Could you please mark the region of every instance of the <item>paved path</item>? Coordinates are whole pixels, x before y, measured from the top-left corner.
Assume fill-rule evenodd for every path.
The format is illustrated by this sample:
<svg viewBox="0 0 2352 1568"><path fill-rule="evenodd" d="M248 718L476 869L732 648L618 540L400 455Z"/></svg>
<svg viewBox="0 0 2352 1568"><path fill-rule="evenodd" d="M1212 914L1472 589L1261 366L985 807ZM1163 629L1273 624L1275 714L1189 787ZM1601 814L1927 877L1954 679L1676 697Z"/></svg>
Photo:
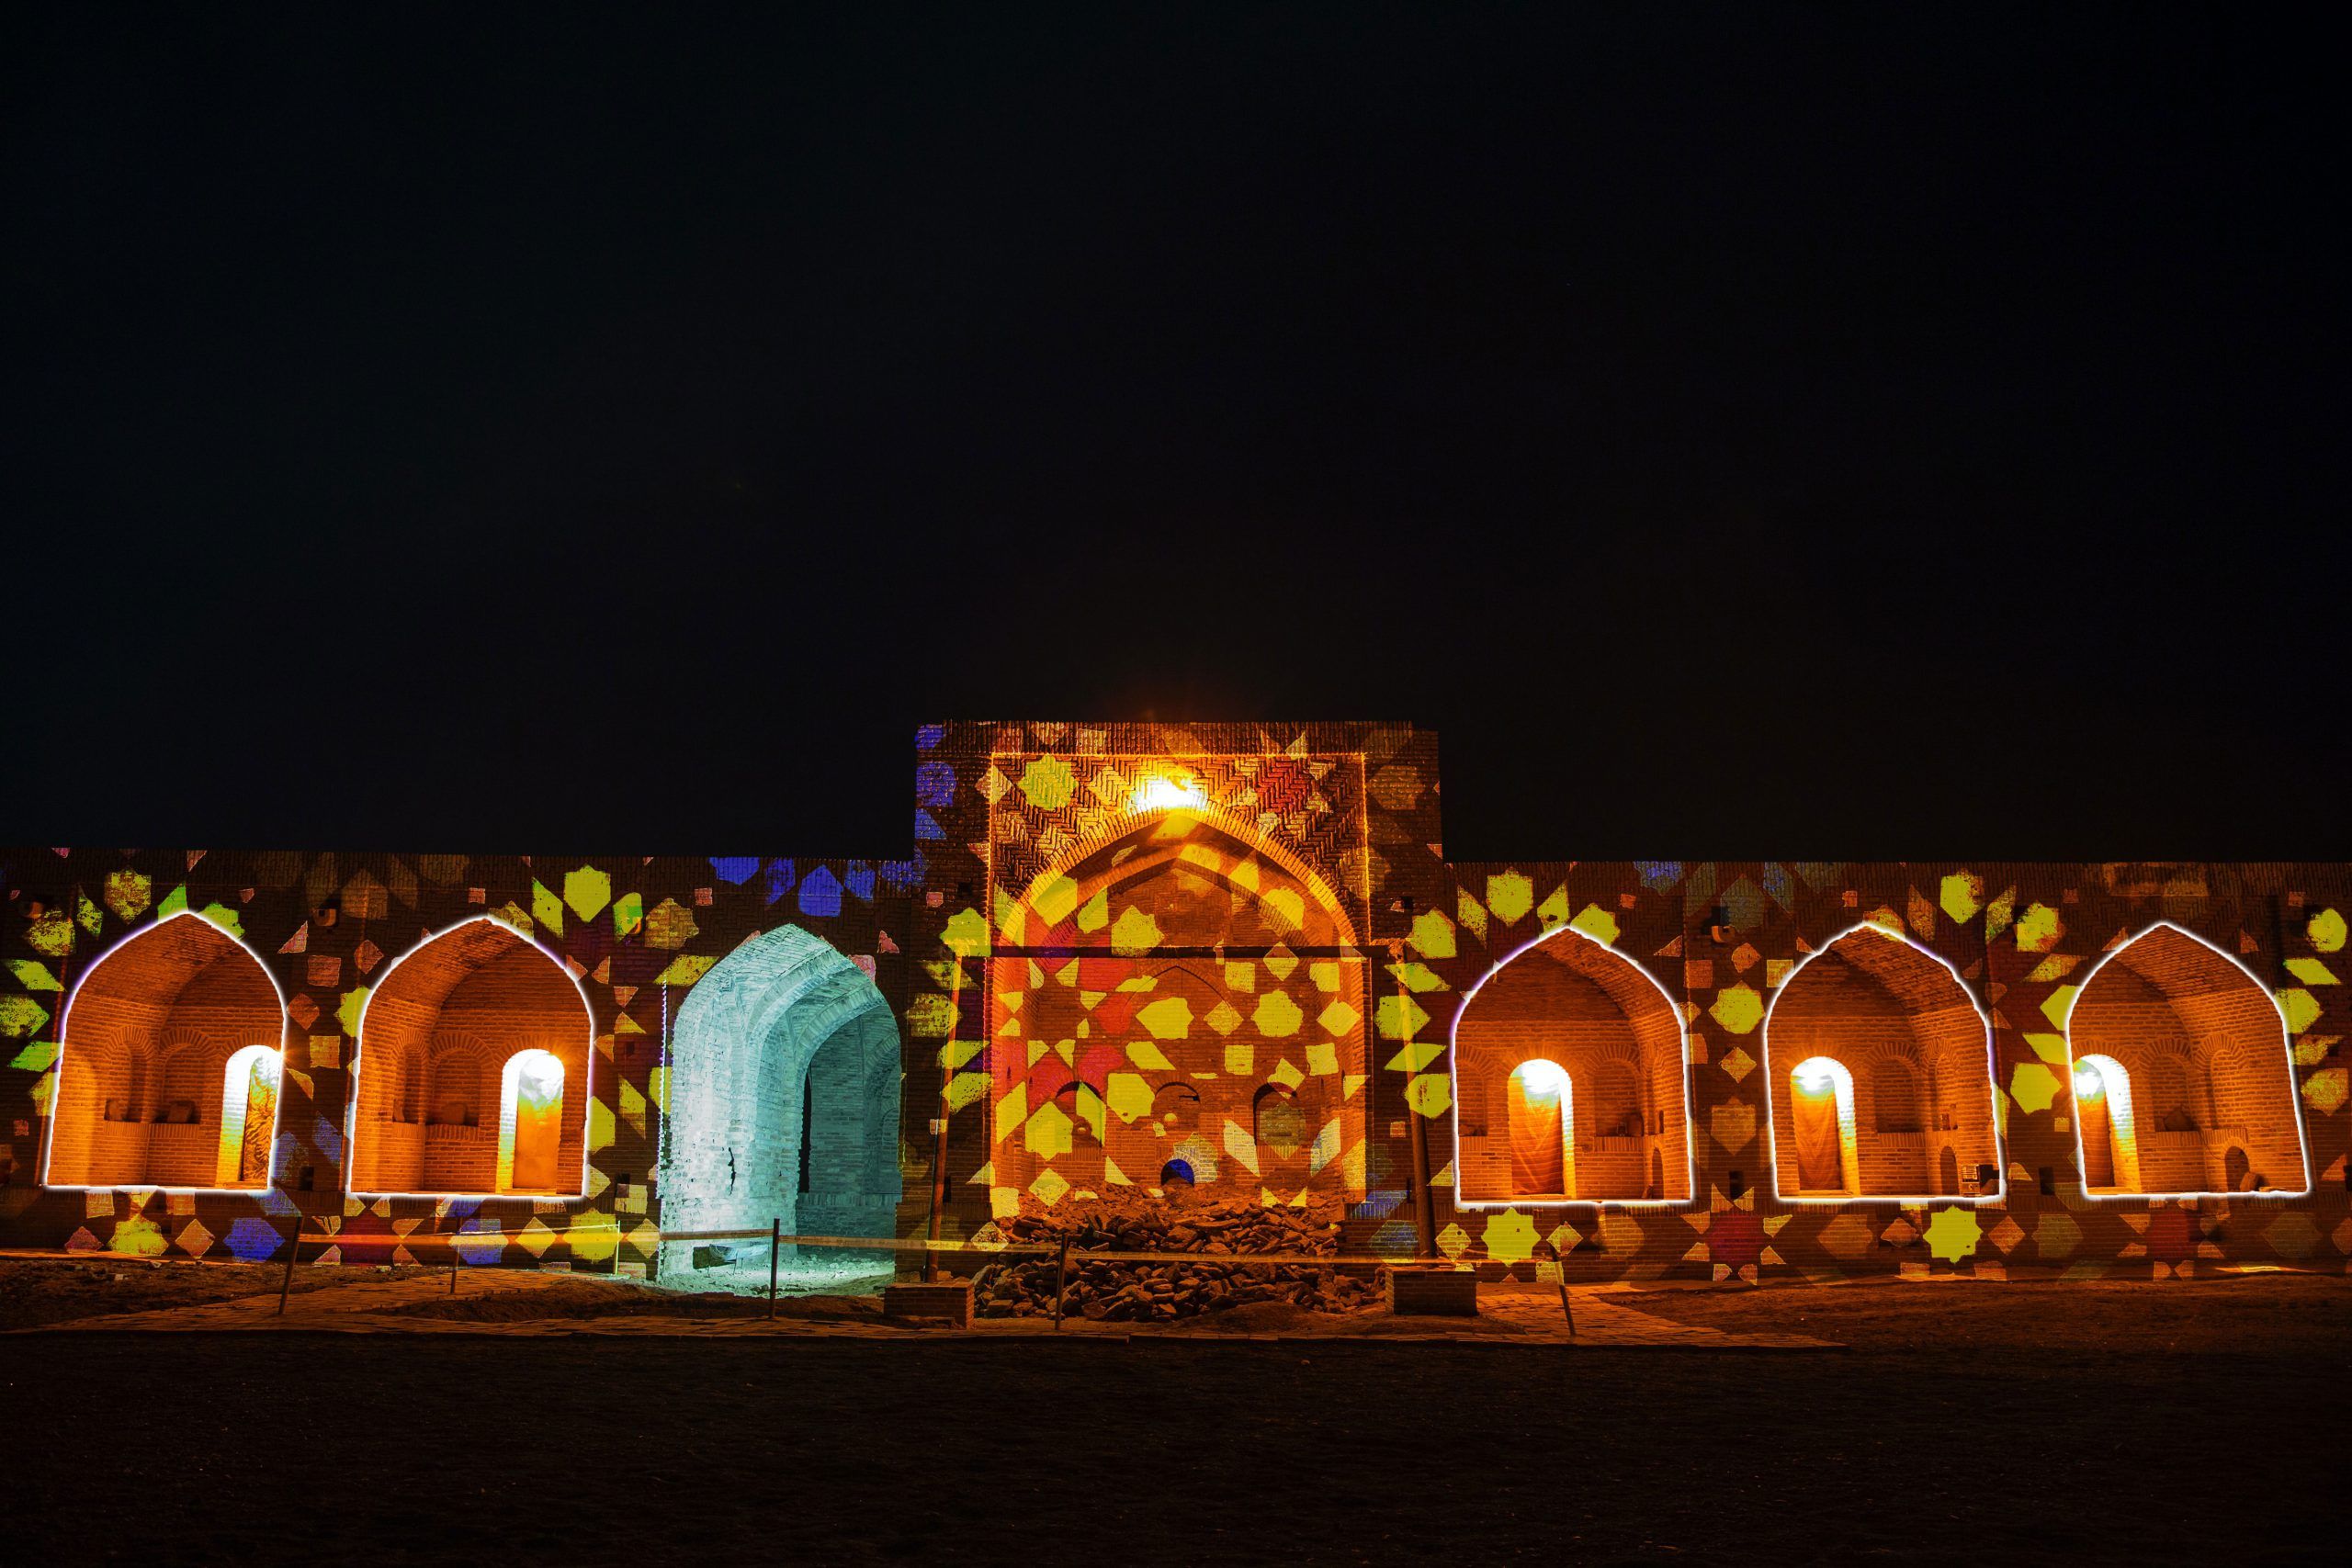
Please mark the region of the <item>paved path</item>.
<svg viewBox="0 0 2352 1568"><path fill-rule="evenodd" d="M448 1276L370 1277L296 1292L280 1316L275 1292L209 1303L83 1318L28 1332L324 1332L520 1337L843 1337L885 1340L1014 1338L1057 1335L1048 1319L982 1319L967 1331L889 1325L862 1303L793 1303L774 1321L759 1315L693 1316L669 1312L570 1316L527 1316L530 1293L584 1282L581 1276L518 1271L475 1271L459 1276L459 1299L495 1300L497 1317L424 1316L413 1309L449 1298ZM1423 1342L1602 1348L1750 1350L1819 1350L1839 1348L1831 1342L1794 1334L1732 1333L1657 1318L1631 1304L1637 1292L1604 1287L1572 1289L1577 1334L1570 1339L1555 1292L1483 1292L1478 1319L1395 1317L1380 1312L1301 1315L1276 1333L1235 1332L1213 1317L1146 1326L1067 1319L1058 1335L1065 1339L1129 1343L1218 1341ZM626 1292L641 1287L599 1280L599 1288Z"/></svg>

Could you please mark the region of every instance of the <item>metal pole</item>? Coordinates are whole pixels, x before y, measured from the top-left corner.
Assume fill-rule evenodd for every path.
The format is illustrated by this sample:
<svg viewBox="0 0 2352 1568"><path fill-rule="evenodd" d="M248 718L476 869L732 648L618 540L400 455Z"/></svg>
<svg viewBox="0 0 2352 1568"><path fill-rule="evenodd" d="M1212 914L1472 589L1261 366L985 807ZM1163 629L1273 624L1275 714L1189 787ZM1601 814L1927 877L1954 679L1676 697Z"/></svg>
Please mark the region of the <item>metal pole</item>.
<svg viewBox="0 0 2352 1568"><path fill-rule="evenodd" d="M458 1273L460 1257L456 1242L456 1236L454 1233L449 1237L451 1251L448 1293L453 1296L458 1292Z"/></svg>
<svg viewBox="0 0 2352 1568"><path fill-rule="evenodd" d="M775 1314L780 1259L781 1216L772 1217L771 1262L768 1293L767 1317L773 1321Z"/></svg>
<svg viewBox="0 0 2352 1568"><path fill-rule="evenodd" d="M1567 1324L1569 1337L1573 1339L1576 1336L1576 1329L1566 1277L1567 1253L1562 1250L1555 1253L1557 1270L1556 1278L1563 1312Z"/></svg>
<svg viewBox="0 0 2352 1568"><path fill-rule="evenodd" d="M1064 1302L1070 1242L1066 1235L1060 1244L1057 1275L1057 1289L1054 1305L1053 1328L1057 1332L1061 1326L1064 1314Z"/></svg>
<svg viewBox="0 0 2352 1568"><path fill-rule="evenodd" d="M281 1279L281 1288L276 1315L284 1315L290 1289L290 1284L302 1235L303 1217L298 1204L296 1213L296 1223L288 1247L287 1264Z"/></svg>

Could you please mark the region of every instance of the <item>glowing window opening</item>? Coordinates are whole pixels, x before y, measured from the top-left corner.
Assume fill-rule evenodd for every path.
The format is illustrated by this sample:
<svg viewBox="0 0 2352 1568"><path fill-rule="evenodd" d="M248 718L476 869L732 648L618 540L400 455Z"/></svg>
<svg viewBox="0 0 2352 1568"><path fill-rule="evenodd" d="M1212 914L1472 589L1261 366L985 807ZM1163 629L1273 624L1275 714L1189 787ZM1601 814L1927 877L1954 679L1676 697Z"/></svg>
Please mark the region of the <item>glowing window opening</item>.
<svg viewBox="0 0 2352 1568"><path fill-rule="evenodd" d="M1842 1063L1828 1055L1815 1055L1799 1063L1791 1070L1792 1133L1796 1143L1799 1194L1858 1197L1861 1188L1851 1073ZM1825 1156L1820 1146L1824 1132L1833 1144Z"/></svg>
<svg viewBox="0 0 2352 1568"><path fill-rule="evenodd" d="M2076 1111L2078 1148L2085 1149L2082 1168L2086 1188L2106 1193L2141 1194L2143 1184L2132 1089L2128 1071L2113 1057L2091 1053L2077 1059L2073 1077ZM2098 1122L2098 1141L2090 1143L2088 1130L2094 1118ZM2091 1149L2105 1157L2093 1159ZM2095 1181L2095 1171L2105 1178Z"/></svg>
<svg viewBox="0 0 2352 1568"><path fill-rule="evenodd" d="M232 1054L223 1071L222 1104L216 1159L216 1188L254 1190L270 1186L277 1106L281 1085L282 1055L276 1047L254 1043ZM256 1109L266 1113L256 1120Z"/></svg>
<svg viewBox="0 0 2352 1568"><path fill-rule="evenodd" d="M529 1048L512 1055L503 1067L497 1174L497 1185L502 1193L549 1194L555 1190L562 1133L564 1068L560 1059L544 1049Z"/></svg>
<svg viewBox="0 0 2352 1568"><path fill-rule="evenodd" d="M1540 1056L1521 1063L1508 1075L1506 1098L1512 1197L1569 1201L1576 1193L1572 1080L1569 1074L1556 1063Z"/></svg>

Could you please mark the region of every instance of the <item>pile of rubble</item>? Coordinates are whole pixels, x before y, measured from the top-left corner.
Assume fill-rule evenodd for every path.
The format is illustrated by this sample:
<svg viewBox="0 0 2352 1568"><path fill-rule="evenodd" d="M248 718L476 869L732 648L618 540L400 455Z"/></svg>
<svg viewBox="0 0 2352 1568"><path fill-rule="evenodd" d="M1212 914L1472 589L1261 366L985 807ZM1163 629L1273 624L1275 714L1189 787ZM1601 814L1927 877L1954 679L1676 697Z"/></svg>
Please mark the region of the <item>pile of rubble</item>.
<svg viewBox="0 0 2352 1568"><path fill-rule="evenodd" d="M1070 1245L1063 1313L1098 1321L1164 1322L1256 1303L1281 1302L1313 1312L1349 1312L1372 1304L1381 1293L1377 1278L1343 1274L1331 1263L1246 1264L1237 1260L1254 1255L1337 1258L1343 1206L1338 1200L1317 1199L1302 1207L1271 1207L1249 1199L1212 1200L1197 1195L1158 1200L1138 1193L1063 1201L1049 1209L1032 1203L992 1226L983 1238L1056 1248L1055 1253L991 1262L975 1276L974 1310L980 1316L1053 1315L1061 1245ZM1099 1252L1170 1254L1168 1262L1119 1260L1088 1256Z"/></svg>

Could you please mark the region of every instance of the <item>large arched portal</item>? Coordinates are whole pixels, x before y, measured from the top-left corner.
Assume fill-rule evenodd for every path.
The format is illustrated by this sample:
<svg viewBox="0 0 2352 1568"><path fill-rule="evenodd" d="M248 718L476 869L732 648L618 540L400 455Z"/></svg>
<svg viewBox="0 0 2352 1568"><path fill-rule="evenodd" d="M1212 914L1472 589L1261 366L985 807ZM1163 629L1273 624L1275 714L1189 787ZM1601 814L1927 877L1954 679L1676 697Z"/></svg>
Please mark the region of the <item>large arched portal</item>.
<svg viewBox="0 0 2352 1568"><path fill-rule="evenodd" d="M2175 926L2159 923L2107 956L2084 981L2068 1015L2068 1038L2076 1068L2072 1077L2086 1187L2095 1195L2177 1196L2230 1192L2301 1193L2311 1186L2283 1018L2267 990L2233 959Z"/></svg>
<svg viewBox="0 0 2352 1568"><path fill-rule="evenodd" d="M1672 999L1647 972L1581 931L1563 927L1502 962L1465 1001L1453 1032L1459 1202L1468 1205L1554 1201L1687 1201L1691 1192L1684 1032Z"/></svg>
<svg viewBox="0 0 2352 1568"><path fill-rule="evenodd" d="M666 1134L660 1177L664 1228L680 1232L766 1231L778 1223L786 1234L891 1236L901 1193L899 1140L901 1059L897 1026L886 1001L868 976L825 941L787 925L745 942L695 985L679 1011L671 1047ZM752 1261L764 1287L765 1244L687 1241L664 1246L661 1271L669 1276ZM840 1273L842 1256L809 1251L793 1266L803 1274Z"/></svg>
<svg viewBox="0 0 2352 1568"><path fill-rule="evenodd" d="M593 1045L593 1017L576 980L551 954L497 919L482 917L459 924L414 948L385 971L368 998L360 1022L350 1134L350 1191L443 1196L582 1195L585 1182L585 1135Z"/></svg>
<svg viewBox="0 0 2352 1568"><path fill-rule="evenodd" d="M1359 1198L1365 1191L1366 977L1352 923L1333 885L1253 827L1209 808L1151 806L1148 793L1100 839L1076 848L1006 905L991 962L992 1179L999 1204L1128 1188L1163 1190L1162 1174L1177 1168L1199 1190L1292 1201L1309 1192Z"/></svg>
<svg viewBox="0 0 2352 1568"><path fill-rule="evenodd" d="M1770 1096L1775 1190L1782 1199L1810 1201L1854 1198L1991 1201L2001 1192L2000 1153L1994 1122L1990 1025L1971 994L1946 964L1893 931L1870 923L1849 930L1799 964L1777 991L1764 1026L1764 1074Z"/></svg>
<svg viewBox="0 0 2352 1568"><path fill-rule="evenodd" d="M45 1182L51 1186L261 1189L269 1185L285 1017L278 988L258 958L220 928L191 911L161 921L114 947L85 974L65 1010Z"/></svg>

